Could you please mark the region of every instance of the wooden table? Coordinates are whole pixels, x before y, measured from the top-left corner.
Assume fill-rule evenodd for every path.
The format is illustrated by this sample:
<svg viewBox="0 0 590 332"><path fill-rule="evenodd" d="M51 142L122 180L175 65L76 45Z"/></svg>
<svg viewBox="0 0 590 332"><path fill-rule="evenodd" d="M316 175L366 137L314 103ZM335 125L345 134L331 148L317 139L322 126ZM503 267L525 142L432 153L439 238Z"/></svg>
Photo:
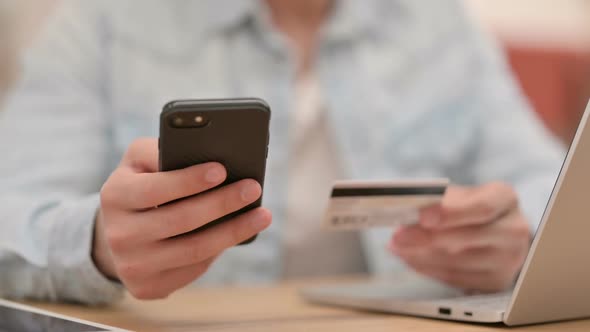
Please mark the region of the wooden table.
<svg viewBox="0 0 590 332"><path fill-rule="evenodd" d="M499 324L493 325L480 325L366 312L307 304L298 296L297 290L303 283L285 283L274 286L239 288L214 288L186 289L178 292L165 300L146 302L142 302L128 297L123 301L113 306L102 308L92 308L70 305L26 303L40 308L88 320L131 330L140 331L279 331L287 332L294 331L426 331L464 332L501 331L510 329ZM517 328L518 331L590 331L590 320L547 324ZM304 285L319 283L313 282Z"/></svg>

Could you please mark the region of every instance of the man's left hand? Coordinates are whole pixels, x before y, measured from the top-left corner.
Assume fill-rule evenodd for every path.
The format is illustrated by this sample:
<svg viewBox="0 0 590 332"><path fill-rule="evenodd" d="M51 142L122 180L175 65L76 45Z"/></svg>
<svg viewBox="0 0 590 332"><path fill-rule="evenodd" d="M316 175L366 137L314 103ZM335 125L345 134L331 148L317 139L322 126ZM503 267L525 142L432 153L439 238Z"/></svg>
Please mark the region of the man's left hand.
<svg viewBox="0 0 590 332"><path fill-rule="evenodd" d="M393 235L390 247L392 252L401 258L405 263L418 272L452 286L468 290L487 292L501 291L511 287L525 260L531 241L532 236L529 224L520 210L516 193L509 185L502 183L490 183L479 187L449 186L440 204L421 211L419 224L400 227Z"/></svg>

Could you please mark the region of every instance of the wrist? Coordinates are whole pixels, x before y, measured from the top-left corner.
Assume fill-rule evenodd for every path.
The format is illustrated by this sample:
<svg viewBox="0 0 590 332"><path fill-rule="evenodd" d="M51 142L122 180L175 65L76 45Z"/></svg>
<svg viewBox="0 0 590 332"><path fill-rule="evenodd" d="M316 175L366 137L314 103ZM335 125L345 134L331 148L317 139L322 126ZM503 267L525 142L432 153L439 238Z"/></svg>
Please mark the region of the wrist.
<svg viewBox="0 0 590 332"><path fill-rule="evenodd" d="M112 255L106 241L104 234L102 211L99 209L96 216L94 224L94 230L91 256L95 266L105 277L114 280L118 280L115 270Z"/></svg>

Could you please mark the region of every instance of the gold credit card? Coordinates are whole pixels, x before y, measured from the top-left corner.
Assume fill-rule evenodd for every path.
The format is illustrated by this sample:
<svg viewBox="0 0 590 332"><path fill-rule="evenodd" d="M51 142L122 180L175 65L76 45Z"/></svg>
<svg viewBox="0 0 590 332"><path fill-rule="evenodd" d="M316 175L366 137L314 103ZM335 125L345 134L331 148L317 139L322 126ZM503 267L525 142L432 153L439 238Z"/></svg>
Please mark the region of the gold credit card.
<svg viewBox="0 0 590 332"><path fill-rule="evenodd" d="M338 181L334 183L323 223L324 228L336 230L351 230L375 227L391 227L401 225L416 224L419 220L419 213L421 209L440 203L449 183L449 179L425 179L423 180L408 180L366 181Z"/></svg>

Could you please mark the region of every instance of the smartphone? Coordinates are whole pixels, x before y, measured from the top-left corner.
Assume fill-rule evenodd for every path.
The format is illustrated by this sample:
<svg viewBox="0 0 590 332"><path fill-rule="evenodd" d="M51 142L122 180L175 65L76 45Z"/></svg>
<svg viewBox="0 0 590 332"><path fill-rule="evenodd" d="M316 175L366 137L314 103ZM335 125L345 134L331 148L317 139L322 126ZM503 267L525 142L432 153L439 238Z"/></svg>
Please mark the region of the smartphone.
<svg viewBox="0 0 590 332"><path fill-rule="evenodd" d="M242 179L250 178L256 180L263 188L268 150L270 117L271 113L270 108L265 101L255 98L232 99L178 100L170 102L164 106L160 117L159 162L160 171L168 171L181 169L198 164L209 162L218 162L225 166L227 173L227 179L221 186L235 182ZM259 200L235 212L207 224L193 231L199 231L216 225L232 218L239 214L260 206L262 201L262 196ZM242 244L253 242L254 237Z"/></svg>

